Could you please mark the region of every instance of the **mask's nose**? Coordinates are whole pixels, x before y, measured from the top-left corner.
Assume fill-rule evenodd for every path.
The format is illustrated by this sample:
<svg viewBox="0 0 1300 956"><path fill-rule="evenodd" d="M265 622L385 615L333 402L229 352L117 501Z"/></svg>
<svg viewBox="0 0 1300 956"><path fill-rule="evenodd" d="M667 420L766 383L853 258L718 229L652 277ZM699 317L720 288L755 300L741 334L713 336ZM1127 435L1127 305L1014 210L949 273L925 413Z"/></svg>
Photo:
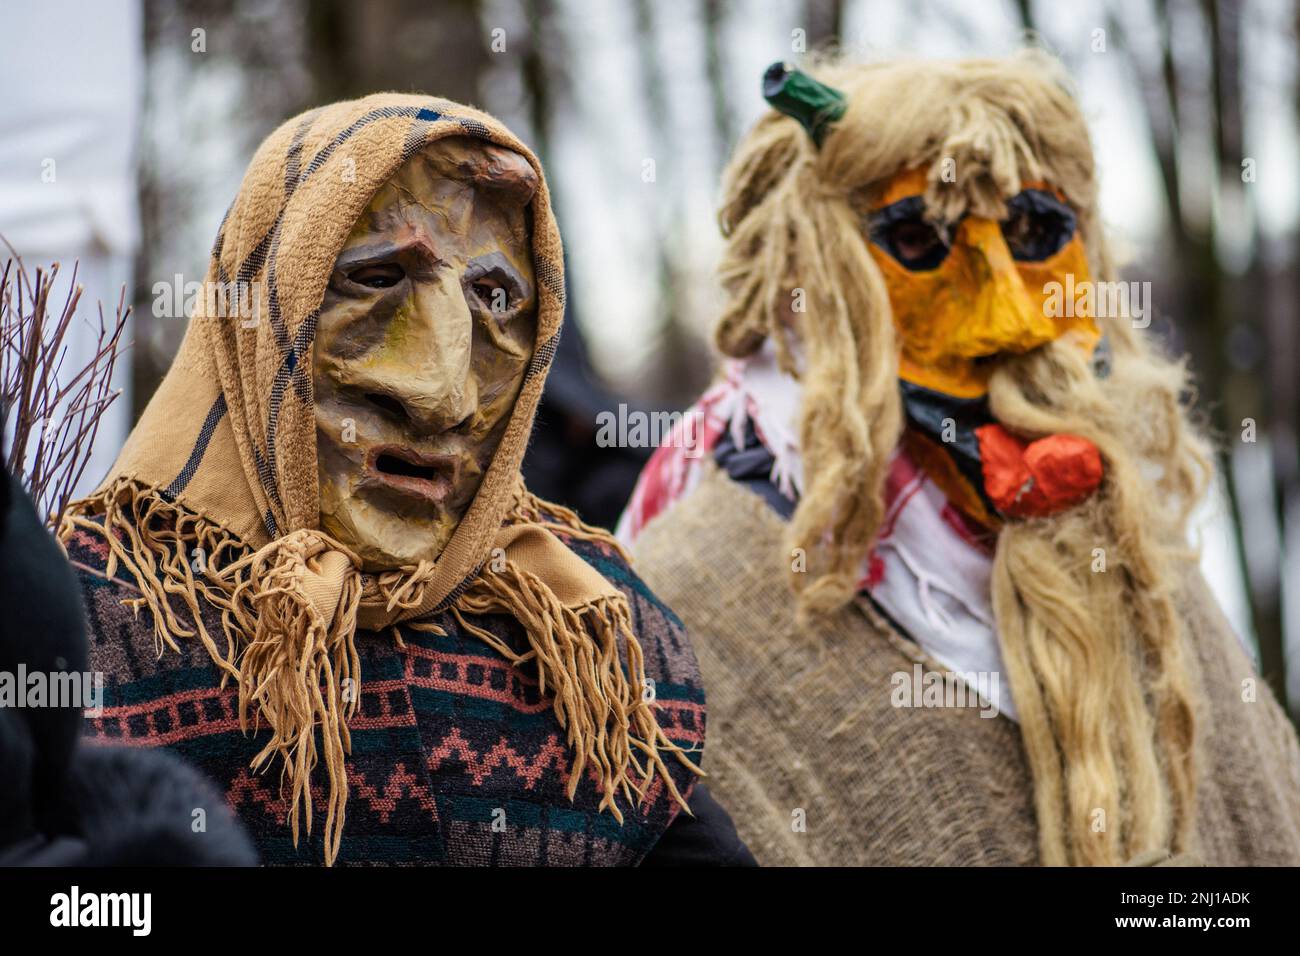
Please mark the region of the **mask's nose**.
<svg viewBox="0 0 1300 956"><path fill-rule="evenodd" d="M1002 353L1020 353L1029 351L1054 340L1058 330L1042 308L1041 298L1026 288L998 224L992 220L972 216L963 220L958 229L952 254L959 256L964 268L969 270L969 288L977 290L966 320L962 322L951 345L954 353L964 358L974 358Z"/></svg>
<svg viewBox="0 0 1300 956"><path fill-rule="evenodd" d="M457 276L449 269L434 283L417 283L409 299L402 305L389 330L379 363L384 370L381 393L370 398L391 416L403 418L419 434L439 434L469 423L478 409L478 384L472 372L473 318Z"/></svg>

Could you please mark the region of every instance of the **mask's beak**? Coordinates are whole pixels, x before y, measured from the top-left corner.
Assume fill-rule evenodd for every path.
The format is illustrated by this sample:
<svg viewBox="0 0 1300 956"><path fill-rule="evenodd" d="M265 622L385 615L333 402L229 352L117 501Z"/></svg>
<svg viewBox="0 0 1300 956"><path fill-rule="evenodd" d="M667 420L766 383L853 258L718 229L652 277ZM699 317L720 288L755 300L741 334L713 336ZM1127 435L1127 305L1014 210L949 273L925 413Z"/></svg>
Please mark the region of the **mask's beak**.
<svg viewBox="0 0 1300 956"><path fill-rule="evenodd" d="M997 222L972 216L960 222L949 254L956 269L943 306L960 310L963 320L952 325L943 351L956 362L919 367L900 361L904 401L911 427L907 449L964 512L986 526L995 527L1002 518L1045 517L1079 503L1097 491L1104 471L1099 451L1089 441L1074 435L1054 435L1032 442L1016 438L990 419L985 394L991 367L974 362L981 358L1025 353L1052 342L1063 333L1042 306L1040 290L1028 288ZM951 423L952 435L945 435L944 423Z"/></svg>
<svg viewBox="0 0 1300 956"><path fill-rule="evenodd" d="M1024 353L1053 341L1060 332L1041 307L1039 297L1027 289L1003 237L999 224L987 219L969 217L959 225L952 255L958 256L969 273L967 287L977 291L966 321L958 326L949 351L964 358L973 359L1005 353Z"/></svg>
<svg viewBox="0 0 1300 956"><path fill-rule="evenodd" d="M999 222L969 215L958 224L943 272L923 281L918 274L905 274L882 253L880 257L897 277L890 298L909 317L910 331L899 361L901 379L963 400L985 395L992 366L976 361L1001 355L1022 354L1049 343L1061 335L1062 331L1044 308L1042 290L1029 287L1003 236Z"/></svg>

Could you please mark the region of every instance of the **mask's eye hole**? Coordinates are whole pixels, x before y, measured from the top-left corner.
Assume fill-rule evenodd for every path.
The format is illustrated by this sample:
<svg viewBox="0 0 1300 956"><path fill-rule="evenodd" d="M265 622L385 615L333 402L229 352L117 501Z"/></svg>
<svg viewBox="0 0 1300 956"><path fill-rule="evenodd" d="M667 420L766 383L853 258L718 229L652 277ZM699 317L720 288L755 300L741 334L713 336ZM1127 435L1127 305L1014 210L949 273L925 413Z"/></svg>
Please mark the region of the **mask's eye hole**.
<svg viewBox="0 0 1300 956"><path fill-rule="evenodd" d="M519 279L513 268L499 255L490 260L486 259L471 263L463 279L467 300L471 306L477 305L486 312L504 320L512 316L521 303L524 293Z"/></svg>
<svg viewBox="0 0 1300 956"><path fill-rule="evenodd" d="M893 224L889 231L889 241L900 260L909 265L929 261L938 253L941 260L946 248L932 225L922 220L905 220Z"/></svg>
<svg viewBox="0 0 1300 956"><path fill-rule="evenodd" d="M361 266L348 274L348 279L352 282L365 287L377 289L385 289L394 286L403 280L406 274L403 268L395 263L380 263Z"/></svg>
<svg viewBox="0 0 1300 956"><path fill-rule="evenodd" d="M487 310L498 314L510 311L512 304L511 296L508 290L491 277L483 277L471 282L470 289L472 293Z"/></svg>
<svg viewBox="0 0 1300 956"><path fill-rule="evenodd" d="M1025 190L1007 202L1009 216L1001 225L1003 236L1013 257L1020 261L1043 261L1055 254L1069 242L1076 230L1076 216L1072 209L1048 192L1037 190Z"/></svg>
<svg viewBox="0 0 1300 956"><path fill-rule="evenodd" d="M947 255L950 246L934 225L923 219L924 205L922 197L916 196L898 201L874 212L870 218L869 230L871 241L885 250L907 269L914 271L927 271L937 268Z"/></svg>

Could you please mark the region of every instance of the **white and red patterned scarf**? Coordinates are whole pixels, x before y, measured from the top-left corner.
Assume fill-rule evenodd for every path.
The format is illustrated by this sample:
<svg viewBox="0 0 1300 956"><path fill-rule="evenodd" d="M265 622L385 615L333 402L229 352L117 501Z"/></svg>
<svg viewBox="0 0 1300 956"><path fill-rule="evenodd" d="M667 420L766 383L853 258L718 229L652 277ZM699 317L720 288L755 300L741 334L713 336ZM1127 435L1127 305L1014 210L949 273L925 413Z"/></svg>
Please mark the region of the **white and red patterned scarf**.
<svg viewBox="0 0 1300 956"><path fill-rule="evenodd" d="M1015 720L1015 709L1006 682L988 676L1004 674L991 605L990 581L992 553L960 511L900 447L891 458L885 489L886 514L859 581L861 589L930 656L960 675L975 674L994 708ZM752 359L727 361L721 377L687 412L648 461L618 525L617 537L629 546L652 519L692 491L703 474L702 464L728 430L737 448L743 448L747 424L773 459L770 482L793 503L802 492L803 465L797 440L801 385L779 369L770 343Z"/></svg>

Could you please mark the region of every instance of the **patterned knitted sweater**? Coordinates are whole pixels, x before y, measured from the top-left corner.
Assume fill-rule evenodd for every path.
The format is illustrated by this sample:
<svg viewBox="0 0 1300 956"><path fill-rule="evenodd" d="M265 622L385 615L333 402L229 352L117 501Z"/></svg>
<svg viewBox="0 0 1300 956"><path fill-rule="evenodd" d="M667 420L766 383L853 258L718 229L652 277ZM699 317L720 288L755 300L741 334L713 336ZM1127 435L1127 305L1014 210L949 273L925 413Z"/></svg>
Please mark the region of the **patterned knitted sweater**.
<svg viewBox="0 0 1300 956"><path fill-rule="evenodd" d="M360 708L350 723L349 797L338 864L559 865L636 865L655 845L680 811L657 778L639 807L626 808L622 825L608 811L597 812L600 796L590 773L580 781L572 803L566 794L571 758L549 694L543 695L530 665L516 667L480 639L461 631L452 614L427 617L448 633L442 636L401 626L402 649L389 633L358 632L356 641L362 664ZM269 736L267 729L240 731L235 687L220 688L218 671L198 642L180 641L181 651L158 654L147 607L137 615L122 603L140 595L128 572L106 577L107 546L99 537L79 532L68 542L68 553L80 580L90 624L90 669L104 672L103 712L86 721L89 740L172 749L210 777L245 825L266 864L320 864L326 792L322 768L313 781L314 827L294 847L276 770L254 775L248 766ZM568 538L566 544L626 594L658 705L657 718L666 735L700 761L706 709L696 659L681 623L611 548ZM528 646L519 623L503 615L487 615L473 621L522 653ZM685 797L696 776L668 756L674 782ZM222 633L215 613L207 625L210 633Z"/></svg>

